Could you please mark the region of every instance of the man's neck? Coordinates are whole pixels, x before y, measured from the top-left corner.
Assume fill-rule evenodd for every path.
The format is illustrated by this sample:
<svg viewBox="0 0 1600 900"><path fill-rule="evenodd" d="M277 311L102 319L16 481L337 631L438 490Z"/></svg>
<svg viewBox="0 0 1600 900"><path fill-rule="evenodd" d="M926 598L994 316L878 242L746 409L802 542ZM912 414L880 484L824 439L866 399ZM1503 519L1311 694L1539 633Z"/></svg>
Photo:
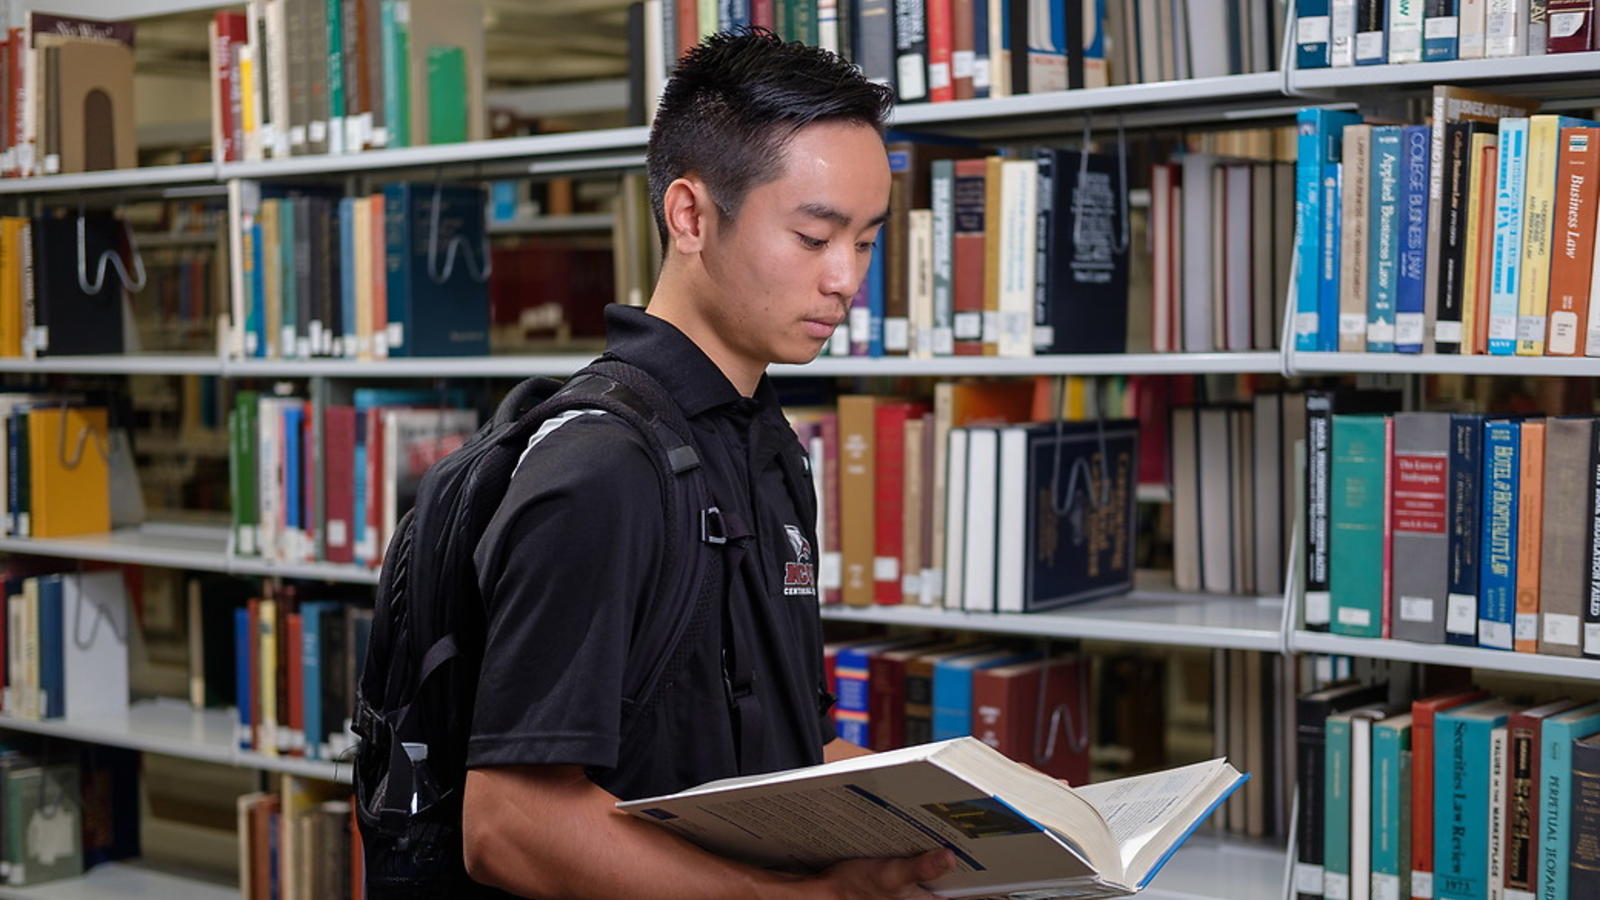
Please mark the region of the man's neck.
<svg viewBox="0 0 1600 900"><path fill-rule="evenodd" d="M667 322L677 328L709 358L743 397L752 397L766 369L766 365L743 357L727 344L697 309L691 295L680 287L669 285L664 275L651 296L646 312Z"/></svg>

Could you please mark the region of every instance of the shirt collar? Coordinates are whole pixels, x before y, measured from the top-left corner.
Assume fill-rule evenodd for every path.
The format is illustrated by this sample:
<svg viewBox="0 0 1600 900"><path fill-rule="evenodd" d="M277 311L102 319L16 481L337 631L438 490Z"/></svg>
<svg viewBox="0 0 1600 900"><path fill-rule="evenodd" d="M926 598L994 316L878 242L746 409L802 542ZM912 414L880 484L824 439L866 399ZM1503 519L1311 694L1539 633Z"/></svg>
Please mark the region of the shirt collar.
<svg viewBox="0 0 1600 900"><path fill-rule="evenodd" d="M612 304L604 309L608 336L606 352L641 369L658 381L679 404L687 418L691 418L718 407L737 403L744 398L715 364L691 339L668 321L647 313L641 308ZM763 374L752 399L762 409L777 409L777 395L767 376Z"/></svg>

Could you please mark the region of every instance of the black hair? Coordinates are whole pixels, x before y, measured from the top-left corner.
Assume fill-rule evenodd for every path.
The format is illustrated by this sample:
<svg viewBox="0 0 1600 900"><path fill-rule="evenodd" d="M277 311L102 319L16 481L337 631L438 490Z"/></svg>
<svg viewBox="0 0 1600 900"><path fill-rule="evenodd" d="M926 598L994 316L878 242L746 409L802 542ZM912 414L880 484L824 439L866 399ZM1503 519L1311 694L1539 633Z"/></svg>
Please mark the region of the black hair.
<svg viewBox="0 0 1600 900"><path fill-rule="evenodd" d="M673 181L692 172L703 180L723 217L733 219L749 189L778 177L785 147L796 131L818 122L858 123L881 132L894 99L890 88L868 81L856 67L827 50L782 40L766 29L748 28L711 35L682 56L660 99L646 149L650 201L663 248L669 240L664 215L664 192Z"/></svg>

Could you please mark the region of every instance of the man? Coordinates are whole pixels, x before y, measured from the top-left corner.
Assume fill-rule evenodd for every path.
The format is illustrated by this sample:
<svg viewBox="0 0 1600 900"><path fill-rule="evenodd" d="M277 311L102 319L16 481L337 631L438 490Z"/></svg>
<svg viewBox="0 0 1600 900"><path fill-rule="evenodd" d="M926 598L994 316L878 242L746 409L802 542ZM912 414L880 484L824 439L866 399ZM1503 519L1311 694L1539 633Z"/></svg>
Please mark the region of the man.
<svg viewBox="0 0 1600 900"><path fill-rule="evenodd" d="M490 621L469 749L464 808L465 857L473 879L513 893L542 898L927 898L922 887L953 865L946 851L906 860L857 860L808 879L766 872L712 856L660 829L615 811L615 800L650 796L737 774L810 765L867 752L834 738L827 720L814 578L784 576L813 562L815 523L804 519L810 482L781 456L797 446L764 373L769 364L810 362L844 319L887 214L890 181L881 132L892 95L829 53L755 32L711 37L683 59L661 98L647 153L651 197L665 258L648 310L608 309L609 352L653 375L677 402L692 428L712 492L730 526L725 623L691 639L682 671L636 723L623 710L622 677L632 632L647 608L666 533L658 479L642 438L612 416L562 416L536 434L475 556ZM732 636L755 650L753 688L762 727L747 742L733 727L723 681L723 654Z"/></svg>

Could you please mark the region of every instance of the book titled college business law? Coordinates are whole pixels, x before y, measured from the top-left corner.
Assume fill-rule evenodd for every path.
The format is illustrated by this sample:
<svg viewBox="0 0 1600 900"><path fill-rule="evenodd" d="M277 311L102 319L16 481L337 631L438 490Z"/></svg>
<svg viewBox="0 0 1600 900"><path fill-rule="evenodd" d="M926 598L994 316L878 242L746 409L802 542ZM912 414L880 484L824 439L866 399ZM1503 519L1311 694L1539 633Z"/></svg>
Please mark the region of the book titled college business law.
<svg viewBox="0 0 1600 900"><path fill-rule="evenodd" d="M712 852L757 866L809 874L853 858L906 858L942 848L954 852L956 864L949 873L925 887L943 897L958 898L1025 896L1035 900L1129 896L1144 888L1194 829L1247 779L1223 758L1151 774L1074 788L1012 760L974 738L965 737L812 767L717 781L673 795L620 803L618 808L669 829Z"/></svg>

